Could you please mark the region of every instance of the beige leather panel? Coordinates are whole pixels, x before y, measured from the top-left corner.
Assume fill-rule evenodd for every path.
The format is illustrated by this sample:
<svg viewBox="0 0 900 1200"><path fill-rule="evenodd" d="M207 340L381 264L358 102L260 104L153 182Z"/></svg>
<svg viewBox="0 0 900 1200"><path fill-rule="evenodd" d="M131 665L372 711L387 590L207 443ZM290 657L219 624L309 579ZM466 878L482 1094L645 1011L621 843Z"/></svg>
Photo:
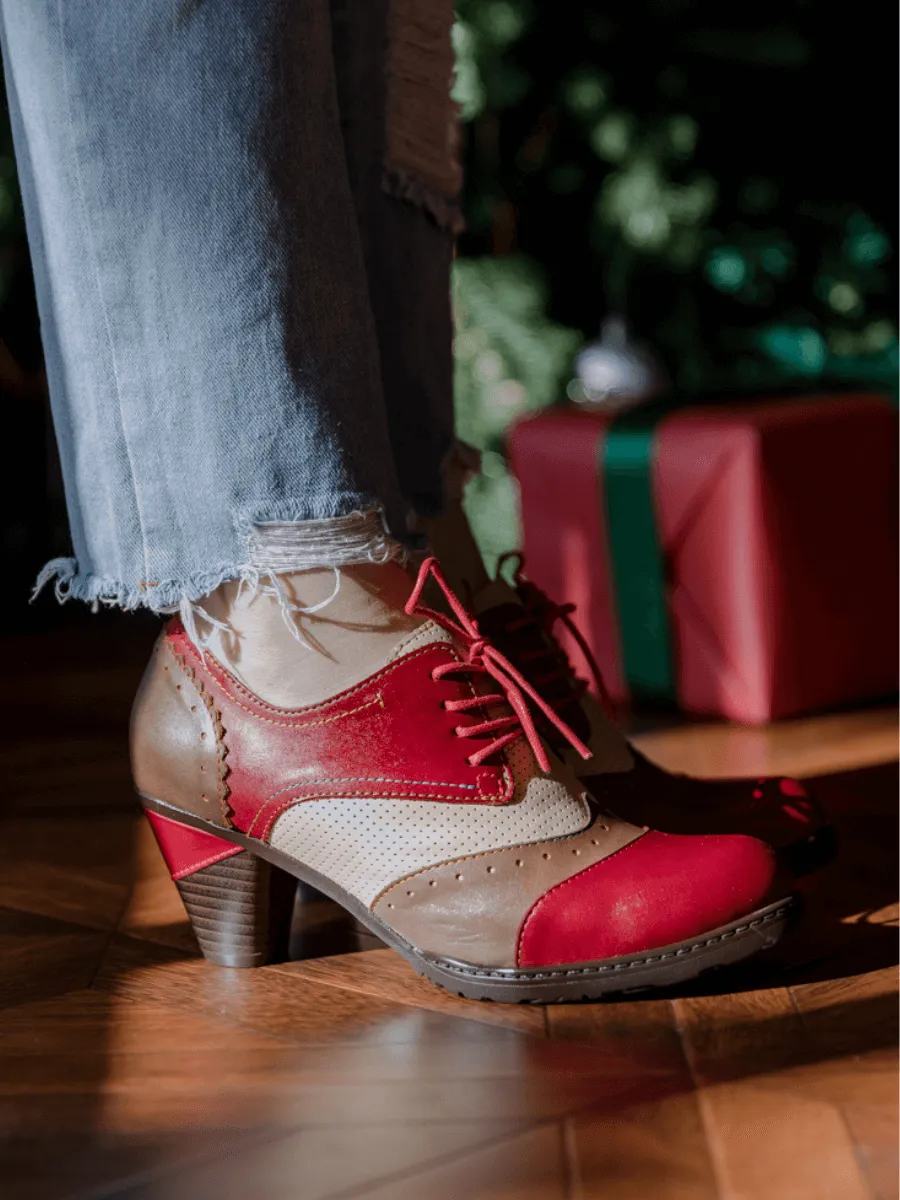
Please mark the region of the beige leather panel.
<svg viewBox="0 0 900 1200"><path fill-rule="evenodd" d="M199 816L218 825L227 826L227 767L224 743L217 735L218 715L210 698L183 667L168 647L163 636L158 640L134 703L131 721L131 756L133 777L138 790L153 798Z"/></svg>
<svg viewBox="0 0 900 1200"><path fill-rule="evenodd" d="M515 967L518 932L522 921L534 903L551 888L643 836L644 830L606 814L599 814L588 828L575 835L462 857L413 874L390 886L373 904L371 910L422 951L475 964Z"/></svg>

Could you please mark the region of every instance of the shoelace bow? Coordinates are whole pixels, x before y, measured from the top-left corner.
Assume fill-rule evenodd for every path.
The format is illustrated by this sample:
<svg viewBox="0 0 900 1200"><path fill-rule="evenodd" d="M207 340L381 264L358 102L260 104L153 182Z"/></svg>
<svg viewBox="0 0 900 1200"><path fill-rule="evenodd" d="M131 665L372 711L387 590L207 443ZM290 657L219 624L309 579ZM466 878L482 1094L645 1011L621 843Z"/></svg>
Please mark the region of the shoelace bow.
<svg viewBox="0 0 900 1200"><path fill-rule="evenodd" d="M576 673L563 649L556 640L554 629L557 621L561 622L577 645L589 667L597 695L606 714L612 720L616 719L614 706L597 663L587 641L572 617L577 607L574 603L558 604L552 600L534 584L524 578L524 558L519 552L512 552L501 556L498 566L515 559L514 581L525 608L523 615L508 622L506 628L511 635L531 627L538 630L543 648L523 651L518 657L520 662L534 663L534 681L536 688L563 681L566 686L566 694L555 699L557 708L564 708L579 703L589 685ZM537 673L542 663L549 668L539 675Z"/></svg>
<svg viewBox="0 0 900 1200"><path fill-rule="evenodd" d="M490 705L508 703L513 710L511 714L456 728L457 736L473 738L496 733L492 740L468 757L469 764L476 766L524 734L542 770L550 771L550 762L531 713L530 702L586 760L592 753L562 719L508 659L485 638L474 619L451 589L436 559L431 557L422 562L416 583L405 607L406 614L426 617L457 637L467 650L464 662L450 662L436 666L431 676L436 682L448 675L461 672L488 675L500 685L502 692L484 694L445 702L446 710L453 712L465 712ZM421 594L430 577L439 586L456 621L420 603Z"/></svg>

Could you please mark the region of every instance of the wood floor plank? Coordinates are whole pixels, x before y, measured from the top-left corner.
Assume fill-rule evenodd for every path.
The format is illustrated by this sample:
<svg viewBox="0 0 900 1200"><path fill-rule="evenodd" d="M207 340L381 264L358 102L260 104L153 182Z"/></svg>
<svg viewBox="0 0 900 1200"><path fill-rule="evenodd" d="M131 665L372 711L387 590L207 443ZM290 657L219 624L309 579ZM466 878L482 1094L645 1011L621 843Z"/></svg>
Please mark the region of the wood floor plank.
<svg viewBox="0 0 900 1200"><path fill-rule="evenodd" d="M333 1126L287 1132L245 1150L240 1156L219 1156L192 1169L174 1171L133 1187L122 1187L118 1194L124 1200L244 1200L248 1197L264 1197L269 1200L321 1200L338 1195L354 1196L379 1187L384 1181L405 1177L435 1162L478 1151L514 1134L518 1127L513 1123L498 1121L442 1122L427 1124L379 1124L368 1128Z"/></svg>
<svg viewBox="0 0 900 1200"><path fill-rule="evenodd" d="M898 989L898 977L896 968L892 966L860 974L791 985L790 991L793 1002L801 1016L805 1027L821 1037L831 1037L846 1032L849 1026L860 1024L872 1032L875 1024L887 1043L896 1044L898 1026L896 1000ZM864 1018L856 1017L864 1009Z"/></svg>
<svg viewBox="0 0 900 1200"><path fill-rule="evenodd" d="M464 1197L468 1200L569 1200L571 1193L563 1132L560 1126L548 1125L518 1136L509 1138L490 1148L458 1156L451 1162L395 1179L374 1188L366 1188L354 1194L362 1200L459 1200Z"/></svg>
<svg viewBox="0 0 900 1200"><path fill-rule="evenodd" d="M869 1189L859 1165L852 1139L841 1113L832 1105L772 1091L753 1083L720 1084L702 1090L700 1097L711 1152L717 1168L723 1200L871 1200Z"/></svg>
<svg viewBox="0 0 900 1200"><path fill-rule="evenodd" d="M0 1012L5 1007L31 999L60 994L72 988L83 988L89 985L100 966L109 936L106 932L17 910L0 909Z"/></svg>
<svg viewBox="0 0 900 1200"><path fill-rule="evenodd" d="M747 1080L773 1090L843 1106L867 1095L884 1103L896 1104L897 1053L896 1048L896 981L887 997L886 1014L867 1005L861 1010L825 1003L826 995L820 985L808 985L822 1006L808 1013L794 1006L791 989L773 989L730 996L698 997L675 1001L686 1052L698 1085Z"/></svg>
<svg viewBox="0 0 900 1200"><path fill-rule="evenodd" d="M755 991L682 997L675 1000L674 1007L686 1056L698 1085L750 1077L797 1062L804 1062L817 1055L787 988L764 988Z"/></svg>
<svg viewBox="0 0 900 1200"><path fill-rule="evenodd" d="M770 1091L828 1103L839 1109L851 1104L866 1103L881 1105L886 1112L897 1112L897 1054L894 1048L847 1055L820 1056L818 1060L791 1066L759 1075L754 1081Z"/></svg>
<svg viewBox="0 0 900 1200"><path fill-rule="evenodd" d="M683 1050L672 1001L647 999L547 1008L550 1039L576 1046L583 1043L606 1055L625 1055L631 1061L636 1093L641 1080L648 1099L612 1111L599 1109L568 1122L567 1137L572 1162L573 1194L581 1200L643 1200L651 1196L661 1200L717 1200L715 1177L694 1090L693 1078Z"/></svg>
<svg viewBox="0 0 900 1200"><path fill-rule="evenodd" d="M900 1145L896 1104L884 1106L866 1101L844 1106L842 1112L854 1143L860 1167L867 1181L874 1200L896 1200L900 1193L900 1181L898 1177L898 1156Z"/></svg>
<svg viewBox="0 0 900 1200"><path fill-rule="evenodd" d="M376 998L402 1004L411 1004L426 1010L458 1016L467 1020L508 1027L542 1038L545 1032L543 1009L529 1006L501 1005L473 1002L454 996L420 976L393 950L384 949L336 957L315 959L283 965L275 969L296 980L309 980L318 984L336 986Z"/></svg>
<svg viewBox="0 0 900 1200"><path fill-rule="evenodd" d="M486 1031L456 1022L454 1039L362 1044L355 1042L294 1046L279 1035L256 1032L220 1017L84 990L4 1009L0 1042L0 1091L13 1095L35 1090L65 1091L86 1077L121 1084L165 1086L177 1082L178 1073L191 1074L191 1065L203 1064L207 1082L233 1085L247 1068L255 1077L261 1074L252 1055L271 1056L277 1074L305 1084L326 1080L336 1083L436 1082L477 1078L516 1080L527 1070L555 1075L576 1072L586 1066L577 1049L530 1042L525 1046L521 1035ZM600 1061L596 1074L608 1073L608 1064Z"/></svg>
<svg viewBox="0 0 900 1200"><path fill-rule="evenodd" d="M41 1056L10 1057L5 1065L15 1077L0 1088L0 1115L6 1128L21 1136L50 1126L61 1132L95 1131L144 1133L191 1128L269 1129L339 1125L363 1127L386 1122L490 1121L500 1119L530 1124L593 1109L615 1115L646 1090L628 1077L530 1070L493 1077L421 1077L414 1069L403 1072L399 1063L368 1073L361 1069L354 1076L334 1077L326 1066L314 1076L298 1065L302 1050L248 1048L228 1043L227 1056L219 1048L172 1054L111 1052L102 1059L70 1053L54 1063ZM383 1058L390 1059L392 1046L385 1046Z"/></svg>
<svg viewBox="0 0 900 1200"><path fill-rule="evenodd" d="M127 816L95 817L90 826L69 819L51 818L40 821L8 818L0 820L0 906L43 915L99 929L113 929L127 898L132 880L131 838L132 822Z"/></svg>
<svg viewBox="0 0 900 1200"><path fill-rule="evenodd" d="M277 1038L236 1027L226 1020L212 1018L193 1011L155 1005L144 1000L130 1000L88 989L71 990L44 1000L31 1000L3 1010L0 1062L14 1055L46 1059L50 1065L61 1055L87 1056L109 1052L143 1054L181 1054L188 1050L222 1050L226 1035L246 1048L265 1049L282 1045Z"/></svg>
<svg viewBox="0 0 900 1200"><path fill-rule="evenodd" d="M787 989L766 989L732 995L683 998L675 1003L687 1055L698 1084L709 1144L727 1198L768 1196L775 1200L804 1200L818 1196L844 1200L860 1200L869 1194L854 1143L842 1114L843 1105L871 1096L885 1104L896 1091L896 1070L891 1050L889 1064L878 1060L879 1051L846 1059L840 1056L839 1045L828 1034L833 993L846 996L846 988L823 989L813 985L808 1006L824 1023L820 1029L807 1020Z"/></svg>
<svg viewBox="0 0 900 1200"><path fill-rule="evenodd" d="M706 1134L697 1097L692 1091L647 1104L622 1108L611 1120L608 1115L591 1113L568 1122L568 1141L574 1197L583 1200L718 1200L717 1180L706 1142Z"/></svg>
<svg viewBox="0 0 900 1200"><path fill-rule="evenodd" d="M247 971L216 967L197 957L182 955L178 951L116 934L112 939L94 985L97 990L225 1018L240 1026L276 1035L300 1044L337 1041L405 1041L416 1038L453 1036L455 1019L409 1005L378 999L366 993L319 985L270 966Z"/></svg>
<svg viewBox="0 0 900 1200"><path fill-rule="evenodd" d="M675 724L671 727L633 735L634 741L649 757L669 769L703 777L756 777L764 775L787 774L803 777L854 770L873 765L896 762L897 756L897 714L895 708L877 708L854 712L810 717L754 728L719 723Z"/></svg>
<svg viewBox="0 0 900 1200"><path fill-rule="evenodd" d="M649 999L622 1001L621 1000L594 1004L548 1006L546 1013L549 1037L554 1041L581 1042L604 1048L608 1052L630 1054L636 1069L644 1065L646 1070L675 1072L690 1078L676 1022L672 1001L668 999L655 1000Z"/></svg>
<svg viewBox="0 0 900 1200"><path fill-rule="evenodd" d="M6 1135L0 1143L0 1173L4 1197L13 1200L110 1200L122 1195L133 1182L169 1172L187 1172L205 1159L228 1155L236 1157L251 1153L254 1139L231 1130L204 1131L199 1129L165 1130L143 1135L80 1131L72 1135L55 1129L51 1141L45 1128L40 1135L22 1136Z"/></svg>

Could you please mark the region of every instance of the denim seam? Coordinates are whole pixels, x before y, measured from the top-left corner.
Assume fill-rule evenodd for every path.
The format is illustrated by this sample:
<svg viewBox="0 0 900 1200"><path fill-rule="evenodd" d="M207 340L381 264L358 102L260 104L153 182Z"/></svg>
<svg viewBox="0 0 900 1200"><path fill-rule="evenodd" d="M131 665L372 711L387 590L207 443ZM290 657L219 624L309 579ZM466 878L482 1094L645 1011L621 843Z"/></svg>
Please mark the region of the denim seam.
<svg viewBox="0 0 900 1200"><path fill-rule="evenodd" d="M120 378L108 308L104 299L96 247L90 222L88 218L87 203L81 166L81 157L70 135L71 145L75 167L74 175L78 194L78 202L85 234L98 301L108 342L119 423L130 475L141 542L141 548L145 573L149 572L146 536L133 458L126 433L122 402ZM66 26L64 11L64 0L57 0L61 45L61 74L63 89L67 99L67 112L72 111L72 95L66 63L67 57L65 40ZM67 118L65 125L66 133L70 134L70 125Z"/></svg>

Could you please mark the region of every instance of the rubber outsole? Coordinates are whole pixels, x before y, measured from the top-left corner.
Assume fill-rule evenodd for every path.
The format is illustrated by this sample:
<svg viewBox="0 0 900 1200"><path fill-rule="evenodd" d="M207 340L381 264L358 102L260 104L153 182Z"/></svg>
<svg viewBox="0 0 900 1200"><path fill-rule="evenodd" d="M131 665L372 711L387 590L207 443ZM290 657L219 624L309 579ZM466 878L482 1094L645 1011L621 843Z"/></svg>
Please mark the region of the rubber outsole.
<svg viewBox="0 0 900 1200"><path fill-rule="evenodd" d="M431 955L408 943L358 900L329 879L264 842L212 824L141 793L143 807L240 846L333 899L384 942L401 954L417 972L448 991L466 998L507 1003L535 1003L546 1004L587 1000L681 984L706 971L731 965L777 944L798 909L797 897L786 896L736 920L697 937L650 951L597 961L533 969L515 968L490 968ZM213 962L220 957L207 949L206 956ZM221 965L235 965L234 960L220 959Z"/></svg>

